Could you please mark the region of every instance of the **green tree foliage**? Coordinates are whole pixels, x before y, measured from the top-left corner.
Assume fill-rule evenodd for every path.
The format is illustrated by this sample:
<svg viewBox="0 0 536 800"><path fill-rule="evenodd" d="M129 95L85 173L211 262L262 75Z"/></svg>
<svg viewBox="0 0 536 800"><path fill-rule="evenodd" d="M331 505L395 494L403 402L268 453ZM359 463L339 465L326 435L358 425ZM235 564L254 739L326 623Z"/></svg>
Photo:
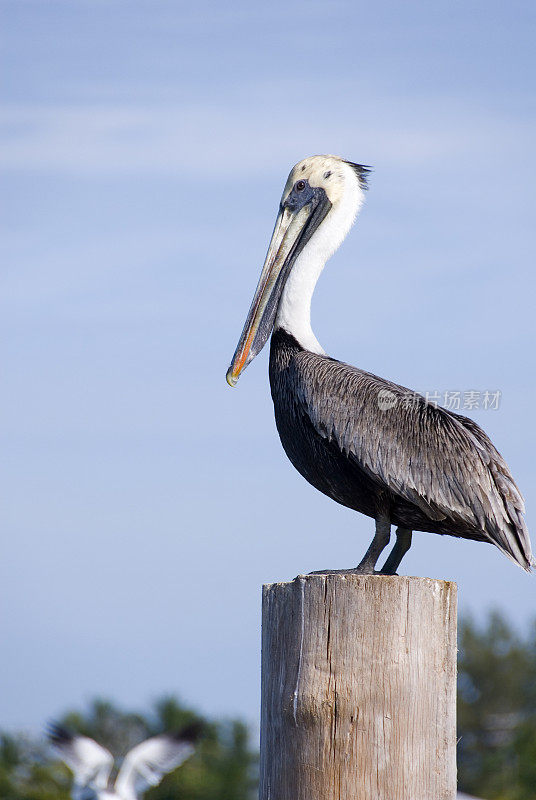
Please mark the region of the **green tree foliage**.
<svg viewBox="0 0 536 800"><path fill-rule="evenodd" d="M195 720L203 723L205 734L195 755L177 770L164 778L159 786L146 793L145 800L252 800L256 791L257 758L250 748L248 729L241 721L211 722L181 705L175 698L166 698L156 703L151 713L147 715L124 712L109 702L94 701L86 713L72 712L57 720L73 730L91 737L110 750L119 762L129 749L144 739L165 731L174 731ZM0 738L0 799L5 800L70 800L71 773L57 758L44 739L36 741L25 736L2 734Z"/></svg>
<svg viewBox="0 0 536 800"><path fill-rule="evenodd" d="M519 635L499 613L490 615L485 625L478 627L470 617L460 625L459 635L458 724L458 775L460 788L469 793L491 800L536 800L536 620L525 637Z"/></svg>

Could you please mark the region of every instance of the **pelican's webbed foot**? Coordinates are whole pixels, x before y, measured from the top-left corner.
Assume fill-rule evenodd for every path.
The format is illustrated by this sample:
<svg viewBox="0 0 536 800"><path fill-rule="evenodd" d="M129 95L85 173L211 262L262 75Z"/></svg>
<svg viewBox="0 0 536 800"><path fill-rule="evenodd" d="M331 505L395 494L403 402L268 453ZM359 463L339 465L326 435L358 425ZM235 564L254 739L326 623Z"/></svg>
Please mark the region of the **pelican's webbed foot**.
<svg viewBox="0 0 536 800"><path fill-rule="evenodd" d="M354 568L342 569L326 569L309 572L308 575L332 575L336 574L347 575L353 574L364 575L378 575L382 573L374 569L370 569L359 566Z"/></svg>
<svg viewBox="0 0 536 800"><path fill-rule="evenodd" d="M376 563L381 553L389 543L391 524L388 518L382 516L376 517L376 524L375 535L362 561L355 568L336 570L322 570L309 573L310 574L347 574L370 575L387 574L382 571L380 572L375 569ZM394 549L398 544L398 539Z"/></svg>

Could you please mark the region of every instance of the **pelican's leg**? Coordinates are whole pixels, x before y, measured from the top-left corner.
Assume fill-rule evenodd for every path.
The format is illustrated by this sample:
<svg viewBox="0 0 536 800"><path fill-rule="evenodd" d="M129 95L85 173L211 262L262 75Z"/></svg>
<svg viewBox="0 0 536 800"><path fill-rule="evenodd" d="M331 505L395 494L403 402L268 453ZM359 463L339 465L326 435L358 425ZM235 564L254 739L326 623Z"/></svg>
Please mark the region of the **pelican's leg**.
<svg viewBox="0 0 536 800"><path fill-rule="evenodd" d="M348 569L342 569L336 570L330 569L314 571L308 574L376 574L375 567L377 561L381 553L389 543L391 525L389 519L385 517L376 517L376 524L375 535L364 557L357 567Z"/></svg>
<svg viewBox="0 0 536 800"><path fill-rule="evenodd" d="M374 574L376 562L384 549L389 544L390 538L391 524L389 520L383 517L377 517L376 522L375 535L364 557L357 567L350 572L361 574Z"/></svg>
<svg viewBox="0 0 536 800"><path fill-rule="evenodd" d="M404 528L398 527L396 531L396 542L381 571L381 574L388 575L395 575L397 569L400 564L403 557L410 548L412 539L412 531Z"/></svg>

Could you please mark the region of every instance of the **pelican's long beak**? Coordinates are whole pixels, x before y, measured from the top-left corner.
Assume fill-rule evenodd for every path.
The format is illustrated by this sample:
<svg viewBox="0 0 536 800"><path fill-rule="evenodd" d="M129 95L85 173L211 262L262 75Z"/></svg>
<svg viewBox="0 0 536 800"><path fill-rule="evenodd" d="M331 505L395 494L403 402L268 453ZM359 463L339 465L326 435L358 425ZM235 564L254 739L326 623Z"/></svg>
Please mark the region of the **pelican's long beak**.
<svg viewBox="0 0 536 800"><path fill-rule="evenodd" d="M279 302L285 283L296 259L330 209L331 204L323 190L316 189L308 203L296 210L284 205L279 212L257 288L239 341L230 366L225 376L229 386L235 386L241 373L262 349L272 331Z"/></svg>

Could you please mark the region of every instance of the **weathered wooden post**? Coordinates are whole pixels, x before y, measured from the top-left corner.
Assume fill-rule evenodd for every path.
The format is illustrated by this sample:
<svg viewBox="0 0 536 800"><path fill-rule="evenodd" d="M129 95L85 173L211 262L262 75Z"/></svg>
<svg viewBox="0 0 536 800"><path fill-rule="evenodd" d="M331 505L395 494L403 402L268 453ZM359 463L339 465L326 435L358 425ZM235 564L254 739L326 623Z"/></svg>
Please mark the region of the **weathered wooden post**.
<svg viewBox="0 0 536 800"><path fill-rule="evenodd" d="M454 800L456 795L455 726L456 650L456 584L440 580L397 576L314 575L297 577L293 582L266 585L263 592L261 752L260 800Z"/></svg>

